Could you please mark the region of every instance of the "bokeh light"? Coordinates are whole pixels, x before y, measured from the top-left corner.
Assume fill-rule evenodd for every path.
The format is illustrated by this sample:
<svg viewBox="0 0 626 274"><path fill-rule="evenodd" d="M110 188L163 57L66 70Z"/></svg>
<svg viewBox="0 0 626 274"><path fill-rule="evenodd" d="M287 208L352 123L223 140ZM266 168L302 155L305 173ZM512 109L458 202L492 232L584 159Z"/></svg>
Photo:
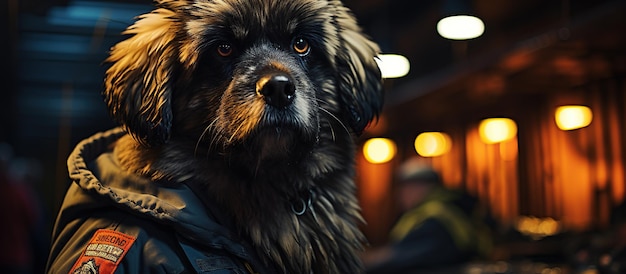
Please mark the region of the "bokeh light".
<svg viewBox="0 0 626 274"><path fill-rule="evenodd" d="M475 38L481 36L483 33L485 28L484 24L482 20L476 17L467 15L457 15L444 18L439 21L437 25L437 30L440 35L445 38L455 40L465 40Z"/></svg>
<svg viewBox="0 0 626 274"><path fill-rule="evenodd" d="M407 75L410 70L410 64L409 60L405 57L401 55L393 54L381 54L375 59L381 71L383 78L399 78Z"/></svg>
<svg viewBox="0 0 626 274"><path fill-rule="evenodd" d="M488 144L492 144L501 142L509 140L515 137L517 133L517 126L515 122L511 119L507 118L490 118L482 121L479 126L479 133L482 141Z"/></svg>
<svg viewBox="0 0 626 274"><path fill-rule="evenodd" d="M369 162L374 164L378 164L385 163L391 160L395 156L396 152L396 144L392 140L385 138L373 138L366 141L363 147L363 152L365 159Z"/></svg>
<svg viewBox="0 0 626 274"><path fill-rule="evenodd" d="M555 120L558 127L562 130L572 130L582 128L588 126L591 122L593 117L592 112L590 108L585 106L577 106L572 105L568 106L562 106L557 108L555 112Z"/></svg>
<svg viewBox="0 0 626 274"><path fill-rule="evenodd" d="M421 156L426 157L433 157L440 156L444 154L450 150L451 146L451 138L447 134L440 132L425 132L418 135L415 140L414 144L416 152Z"/></svg>

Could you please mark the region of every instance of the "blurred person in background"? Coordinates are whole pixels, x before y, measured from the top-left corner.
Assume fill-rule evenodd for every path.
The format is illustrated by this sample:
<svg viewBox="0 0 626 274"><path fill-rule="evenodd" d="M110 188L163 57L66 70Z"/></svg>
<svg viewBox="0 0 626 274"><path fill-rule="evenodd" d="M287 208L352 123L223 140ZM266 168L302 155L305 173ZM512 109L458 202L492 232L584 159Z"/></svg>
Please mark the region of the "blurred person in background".
<svg viewBox="0 0 626 274"><path fill-rule="evenodd" d="M44 232L43 216L39 201L36 196L31 184L32 176L38 174L37 166L25 159L13 158L13 148L5 143L0 143L0 206L3 210L3 217L4 221L2 233L0 233L0 273L9 274L43 273L43 268L48 247L45 246L46 232Z"/></svg>
<svg viewBox="0 0 626 274"><path fill-rule="evenodd" d="M482 222L484 215L476 199L462 192L448 189L444 186L439 175L435 170L418 159L411 159L401 165L397 174L397 200L399 208L403 213L394 225L390 232L388 245L366 251L363 255L364 262L368 273L416 273L420 270L429 269L435 269L465 262L487 254L491 246L491 242L489 228Z"/></svg>

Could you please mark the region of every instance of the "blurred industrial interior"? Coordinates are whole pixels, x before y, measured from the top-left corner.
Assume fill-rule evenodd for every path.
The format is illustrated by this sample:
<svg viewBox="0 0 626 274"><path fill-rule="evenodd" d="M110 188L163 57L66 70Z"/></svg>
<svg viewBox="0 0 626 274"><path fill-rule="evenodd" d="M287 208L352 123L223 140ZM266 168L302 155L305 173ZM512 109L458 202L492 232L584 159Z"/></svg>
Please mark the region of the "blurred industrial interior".
<svg viewBox="0 0 626 274"><path fill-rule="evenodd" d="M409 0L346 0L367 33L380 45L383 52L405 55L411 62L411 71L404 77L385 80L386 107L379 120L360 137L360 145L370 138L383 137L395 142L396 155L386 163L369 163L361 153L357 160L359 193L367 225L363 229L373 246L385 242L388 229L397 215L393 203L393 171L403 160L417 155L414 146L415 137L424 132L444 132L452 143L443 155L423 157L438 170L447 186L466 190L486 204L497 223L499 251L494 260L539 262L570 265L575 252L590 246L589 253L599 257L603 249L615 248L619 241L607 240L625 219L626 213L621 205L626 193L626 19L626 0L497 1L493 0L456 0L485 22L485 33L480 37L460 41L445 39L436 32L436 24L447 12L452 0L421 1ZM7 0L0 5L1 56L4 66L1 79L4 86L0 103L0 141L12 148L10 163L26 159L12 169L17 174L27 173L41 207L43 231L48 232L68 183L65 160L78 141L95 133L115 126L108 116L100 95L104 70L102 63L110 47L122 38L120 32L132 22L134 17L152 9L150 0ZM588 127L563 131L555 124L555 109L565 105L587 106L594 115ZM509 118L515 122L517 130L513 137L496 143L485 143L478 127L485 118ZM596 267L597 260L589 259L578 262L585 267Z"/></svg>

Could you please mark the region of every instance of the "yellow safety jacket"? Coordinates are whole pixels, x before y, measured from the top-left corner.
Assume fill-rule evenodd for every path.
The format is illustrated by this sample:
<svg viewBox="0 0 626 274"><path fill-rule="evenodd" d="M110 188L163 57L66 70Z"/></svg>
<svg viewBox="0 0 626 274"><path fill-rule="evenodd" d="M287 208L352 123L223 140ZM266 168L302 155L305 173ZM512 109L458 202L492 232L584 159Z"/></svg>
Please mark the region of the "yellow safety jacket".
<svg viewBox="0 0 626 274"><path fill-rule="evenodd" d="M419 227L425 220L433 218L440 222L450 235L454 241L457 248L462 251L469 251L475 253L480 256L486 255L491 248L492 244L489 230L479 217L477 212L466 213L451 201L458 198L459 194L441 187L437 187L432 193L428 195L425 201L419 205L403 214L393 227L390 233L390 240L393 242L399 242L404 238L412 231Z"/></svg>

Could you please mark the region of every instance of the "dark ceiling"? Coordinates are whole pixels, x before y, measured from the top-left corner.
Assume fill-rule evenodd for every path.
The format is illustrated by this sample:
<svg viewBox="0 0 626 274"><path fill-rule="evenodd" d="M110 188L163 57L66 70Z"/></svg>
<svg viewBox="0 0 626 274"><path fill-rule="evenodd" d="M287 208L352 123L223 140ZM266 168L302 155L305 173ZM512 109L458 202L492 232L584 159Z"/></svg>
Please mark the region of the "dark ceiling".
<svg viewBox="0 0 626 274"><path fill-rule="evenodd" d="M403 78L386 81L387 107L385 115L389 132L406 130L407 117L412 117L410 123L415 127L472 118L466 114L482 115L486 106L496 101L532 102L537 94L570 88L578 82L626 74L626 0L581 1L577 0L548 1L540 0L509 1L487 0L468 1L474 14L483 19L487 28L483 36L467 41L453 41L442 38L436 33L436 24L445 12L446 0L427 1L405 0L345 0L346 5L352 8L363 27L386 53L399 53L408 57L412 65L410 74ZM79 140L95 132L114 126L107 115L100 97L103 70L101 63L111 45L121 39L120 32L131 23L133 17L151 9L150 0L117 1L105 0L7 0L1 6L3 41L1 50L6 73L2 74L5 98L0 103L0 114L11 119L3 119L0 141L12 143L20 154L61 164L51 167L60 173L59 178L65 178L63 168L66 155Z"/></svg>

